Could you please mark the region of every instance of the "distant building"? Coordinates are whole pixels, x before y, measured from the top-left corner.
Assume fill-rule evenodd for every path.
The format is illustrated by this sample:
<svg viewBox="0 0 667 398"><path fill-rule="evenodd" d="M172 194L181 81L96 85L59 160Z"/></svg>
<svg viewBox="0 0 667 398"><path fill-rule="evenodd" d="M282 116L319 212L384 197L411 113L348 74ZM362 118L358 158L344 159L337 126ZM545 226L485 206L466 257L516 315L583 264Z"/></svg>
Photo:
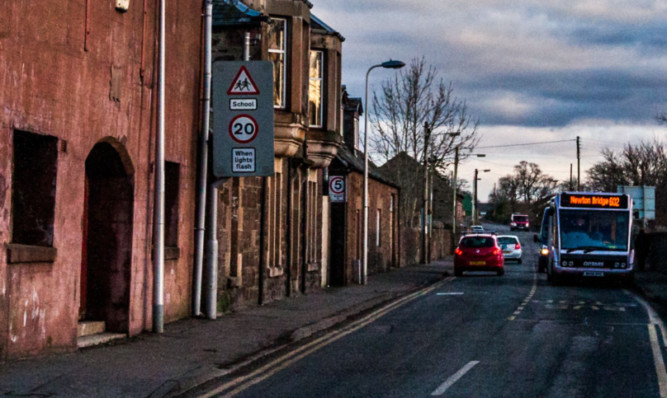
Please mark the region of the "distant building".
<svg viewBox="0 0 667 398"><path fill-rule="evenodd" d="M330 192L330 197L336 198L331 203L329 284L339 286L360 282L363 247L363 197L364 153L357 148L359 134L358 129L359 119L363 112L361 100L357 98L349 98L344 90L343 100L345 127L345 142L328 168L328 180L343 178L345 190L343 198L337 198ZM373 164L369 161L368 202L368 274L387 271L391 267L400 267L398 241L399 237L398 212L397 206L399 194L398 187L381 174Z"/></svg>
<svg viewBox="0 0 667 398"><path fill-rule="evenodd" d="M399 202L399 211L402 234L401 242L403 261L408 264L423 261L424 257L421 255L423 243L421 234L422 216L424 205L425 174L423 164L411 157L406 152L401 152L388 161L378 169L401 188L401 198ZM428 176L429 182L427 225L428 252L426 258L430 261L449 252L451 244L451 238L449 234L451 230L453 205L452 200L453 193L450 179L444 177L436 171L429 170ZM440 236L434 236L437 232Z"/></svg>

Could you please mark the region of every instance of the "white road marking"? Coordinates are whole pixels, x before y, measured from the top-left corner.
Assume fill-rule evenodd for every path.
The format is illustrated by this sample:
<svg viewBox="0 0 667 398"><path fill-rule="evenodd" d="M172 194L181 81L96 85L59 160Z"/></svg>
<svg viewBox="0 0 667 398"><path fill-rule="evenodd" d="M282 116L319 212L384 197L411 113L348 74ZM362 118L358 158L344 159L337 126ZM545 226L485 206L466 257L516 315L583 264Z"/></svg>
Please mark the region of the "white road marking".
<svg viewBox="0 0 667 398"><path fill-rule="evenodd" d="M660 398L667 398L667 373L664 362L657 336L656 326L657 325L653 324L648 325L651 344L658 381L659 386Z"/></svg>
<svg viewBox="0 0 667 398"><path fill-rule="evenodd" d="M535 272L533 275L533 284L530 291L528 295L523 301L521 305L519 305L512 315L507 319L510 321L514 321L521 313L525 308L525 307L532 299L532 298L536 292L537 288L537 275Z"/></svg>
<svg viewBox="0 0 667 398"><path fill-rule="evenodd" d="M664 323L658 315L649 304L640 297L626 290L623 291L627 294L631 296L643 306L649 316L649 322L657 326L660 330L662 335L663 341L663 346L667 348L667 329Z"/></svg>
<svg viewBox="0 0 667 398"><path fill-rule="evenodd" d="M469 371L480 362L478 361L471 361L458 371L447 379L447 380L434 391L432 392L431 396L438 396L442 395L453 385Z"/></svg>
<svg viewBox="0 0 667 398"><path fill-rule="evenodd" d="M216 396L232 397L252 386L268 378L322 348L374 322L388 313L415 299L426 295L436 289L440 288L446 283L451 282L454 278L450 277L396 300L358 320L324 335L290 352L271 361L248 374L240 376L209 391L198 395L198 398L210 398Z"/></svg>
<svg viewBox="0 0 667 398"><path fill-rule="evenodd" d="M649 320L648 330L654 361L659 387L660 398L667 398L667 373L657 333L657 328L659 328L662 336L662 345L667 348L667 335L665 325L659 316L648 303L638 296L626 290L624 292L632 297L642 305L648 314Z"/></svg>

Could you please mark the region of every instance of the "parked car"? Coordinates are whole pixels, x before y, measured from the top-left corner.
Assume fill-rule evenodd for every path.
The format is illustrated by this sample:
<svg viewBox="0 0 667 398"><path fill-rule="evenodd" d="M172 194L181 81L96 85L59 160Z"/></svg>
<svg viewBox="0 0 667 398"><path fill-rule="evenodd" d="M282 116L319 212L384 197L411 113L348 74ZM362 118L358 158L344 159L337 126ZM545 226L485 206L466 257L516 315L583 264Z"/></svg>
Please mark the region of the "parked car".
<svg viewBox="0 0 667 398"><path fill-rule="evenodd" d="M522 264L522 250L520 241L518 237L514 235L498 235L497 237L498 243L502 250L503 254L505 260L515 260L518 264Z"/></svg>
<svg viewBox="0 0 667 398"><path fill-rule="evenodd" d="M484 233L485 231L485 229L480 225L472 225L469 230L470 230L471 233Z"/></svg>
<svg viewBox="0 0 667 398"><path fill-rule="evenodd" d="M504 263L503 254L495 235L484 233L486 234L478 234L464 235L460 240L458 246L455 250L454 259L454 272L456 276L462 276L464 271L488 271L495 272L500 276L504 275Z"/></svg>
<svg viewBox="0 0 667 398"><path fill-rule="evenodd" d="M530 227L529 219L529 215L519 214L512 214L511 217L510 226L510 230L514 231L512 230L520 229L528 231Z"/></svg>

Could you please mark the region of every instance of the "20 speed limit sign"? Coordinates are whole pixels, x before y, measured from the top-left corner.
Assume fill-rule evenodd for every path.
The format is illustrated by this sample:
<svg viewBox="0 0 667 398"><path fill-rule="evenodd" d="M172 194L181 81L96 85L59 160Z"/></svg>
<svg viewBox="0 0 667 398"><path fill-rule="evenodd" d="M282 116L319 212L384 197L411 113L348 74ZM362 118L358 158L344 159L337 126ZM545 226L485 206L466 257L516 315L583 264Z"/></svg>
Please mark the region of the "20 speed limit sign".
<svg viewBox="0 0 667 398"><path fill-rule="evenodd" d="M212 174L217 178L267 176L274 176L275 157L273 85L273 63L269 61L216 61L213 65L212 83L213 95L213 129Z"/></svg>
<svg viewBox="0 0 667 398"><path fill-rule="evenodd" d="M252 116L245 114L241 114L232 119L229 125L229 135L236 143L245 144L252 142L258 134L258 125L256 120Z"/></svg>

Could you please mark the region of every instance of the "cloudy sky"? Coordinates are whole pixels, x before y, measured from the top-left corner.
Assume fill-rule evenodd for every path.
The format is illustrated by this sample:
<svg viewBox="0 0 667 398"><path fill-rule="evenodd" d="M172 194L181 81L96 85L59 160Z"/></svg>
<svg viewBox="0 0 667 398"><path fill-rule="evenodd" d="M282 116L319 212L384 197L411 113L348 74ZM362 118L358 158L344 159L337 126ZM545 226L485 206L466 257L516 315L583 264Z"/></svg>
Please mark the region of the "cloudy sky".
<svg viewBox="0 0 667 398"><path fill-rule="evenodd" d="M369 67L391 58L407 62L423 56L427 63L435 67L446 82L452 81L456 97L466 101L473 116L479 119L482 138L477 152L487 154L485 158L468 159L460 168L460 177L472 181L475 168L492 170L483 174L479 186L479 200L485 200L497 179L512 172L512 167L522 160L538 163L544 172L562 180L568 179L572 162L576 178L576 137L581 136L582 180L589 166L600 159L600 150L605 147L622 148L625 143L657 139L667 142L667 127L658 125L654 116L667 110L667 3L663 0L474 0L423 1L411 0L310 0L314 4L312 12L343 35L343 82L352 96L363 97L365 73ZM370 75L371 91L396 72L376 68ZM547 141L563 141L555 143L528 145Z"/></svg>

